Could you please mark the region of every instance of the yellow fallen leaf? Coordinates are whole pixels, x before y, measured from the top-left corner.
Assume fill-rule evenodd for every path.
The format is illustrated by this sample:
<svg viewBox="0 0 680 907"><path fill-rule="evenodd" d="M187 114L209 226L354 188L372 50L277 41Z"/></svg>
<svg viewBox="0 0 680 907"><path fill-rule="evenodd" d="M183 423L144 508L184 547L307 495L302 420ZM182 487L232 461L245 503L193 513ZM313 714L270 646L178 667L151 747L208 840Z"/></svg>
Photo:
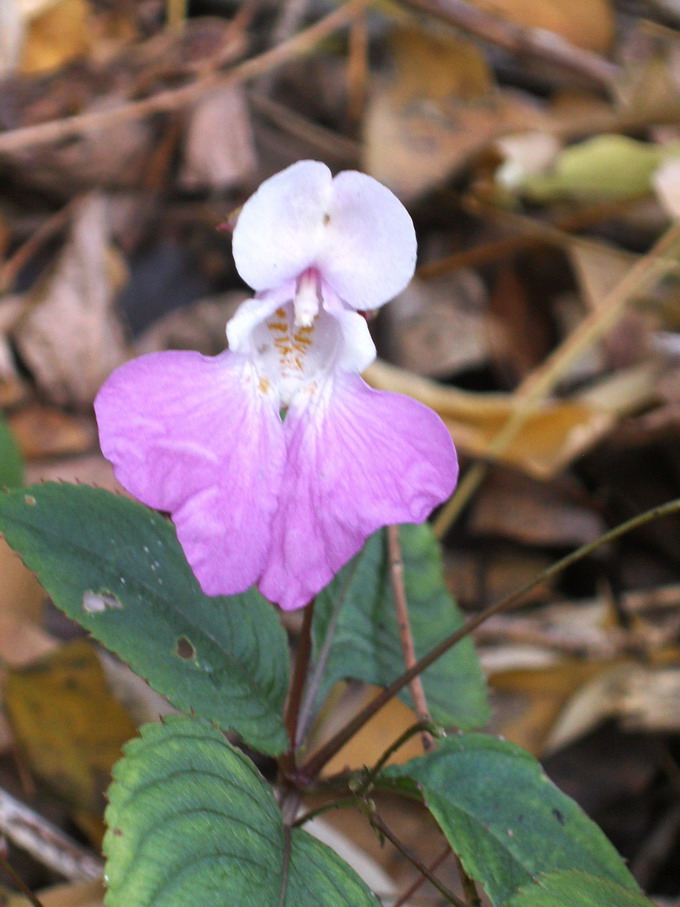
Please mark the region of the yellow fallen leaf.
<svg viewBox="0 0 680 907"><path fill-rule="evenodd" d="M91 43L89 28L90 9L87 0L60 0L49 5L32 20L27 32L22 53L20 70L24 73L29 74L42 73L57 69L66 63L84 55L89 51Z"/></svg>
<svg viewBox="0 0 680 907"><path fill-rule="evenodd" d="M80 639L66 644L47 658L26 668L8 670L5 684L5 700L8 716L18 742L32 770L75 810L97 819L103 811L105 790L108 785L113 764L120 757L122 744L136 734L135 725L111 693L94 647L90 642ZM92 829L89 818L85 824Z"/></svg>
<svg viewBox="0 0 680 907"><path fill-rule="evenodd" d="M572 0L485 0L472 0L473 5L521 26L547 30L559 35L577 46L597 52L606 52L610 46L614 36L615 22L611 0L580 0L576 3Z"/></svg>
<svg viewBox="0 0 680 907"><path fill-rule="evenodd" d="M323 771L324 777L349 769L357 769L375 764L390 744L417 721L414 711L398 699L394 699L389 702L328 762ZM331 719L324 723L324 733L312 741L312 749L318 748L338 729L332 719L338 720L343 724L368 703L380 691L378 687L363 683L360 687L337 684L331 693L325 708ZM410 738L390 758L388 764L401 764L424 753L419 734Z"/></svg>
<svg viewBox="0 0 680 907"><path fill-rule="evenodd" d="M520 398L505 393L476 393L442 385L378 360L365 371L365 379L375 388L399 392L419 400L436 411L448 427L458 447L470 456L481 458L492 458L491 445L510 417L524 406ZM539 479L551 478L560 473L568 464L607 434L617 419L615 413L580 400L564 401L549 400L539 404L527 414L522 430L501 454L493 457L521 469Z"/></svg>

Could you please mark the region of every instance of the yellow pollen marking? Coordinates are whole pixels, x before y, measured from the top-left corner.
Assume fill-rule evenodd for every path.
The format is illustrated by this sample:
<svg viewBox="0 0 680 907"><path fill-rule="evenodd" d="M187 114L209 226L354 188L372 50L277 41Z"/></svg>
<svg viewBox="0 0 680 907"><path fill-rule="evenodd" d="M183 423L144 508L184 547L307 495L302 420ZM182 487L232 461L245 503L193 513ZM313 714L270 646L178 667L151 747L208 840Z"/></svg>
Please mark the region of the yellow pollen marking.
<svg viewBox="0 0 680 907"><path fill-rule="evenodd" d="M293 338L296 344L300 345L304 347L311 345L313 342L312 338L307 336L301 336L301 333L299 331L295 333Z"/></svg>
<svg viewBox="0 0 680 907"><path fill-rule="evenodd" d="M260 377L258 387L260 392L264 394L268 394L271 388L271 383L269 379L265 376Z"/></svg>
<svg viewBox="0 0 680 907"><path fill-rule="evenodd" d="M267 326L270 331L288 332L288 325L284 322L268 322Z"/></svg>
<svg viewBox="0 0 680 907"><path fill-rule="evenodd" d="M284 308L283 307L279 307L275 312L274 314L280 319L285 319L286 317L286 313Z"/></svg>

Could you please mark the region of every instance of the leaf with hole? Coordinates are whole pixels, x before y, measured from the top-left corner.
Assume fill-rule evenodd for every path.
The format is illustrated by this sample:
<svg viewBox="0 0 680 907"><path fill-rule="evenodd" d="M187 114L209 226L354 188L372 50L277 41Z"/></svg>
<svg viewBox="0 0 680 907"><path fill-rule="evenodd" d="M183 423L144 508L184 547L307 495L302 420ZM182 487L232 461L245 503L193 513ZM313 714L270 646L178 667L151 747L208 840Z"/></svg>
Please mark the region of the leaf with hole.
<svg viewBox="0 0 680 907"><path fill-rule="evenodd" d="M240 751L229 744L220 731L203 721L174 715L163 724L144 725L140 738L127 745L125 758L116 765L106 818L109 827L104 844L107 861L107 907L185 907L189 904L228 904L264 907L348 907L378 907L379 902L349 866L330 849L300 829L285 829L274 795L251 761Z"/></svg>
<svg viewBox="0 0 680 907"><path fill-rule="evenodd" d="M537 761L527 752L508 742L484 734L460 734L441 740L436 750L402 765L385 769L380 778L396 784L401 793L420 793L469 875L483 885L494 907L506 905L519 888L533 881L536 876L556 870L580 869L636 893L639 888L621 858L596 824L590 820L576 803L551 783Z"/></svg>
<svg viewBox="0 0 680 907"><path fill-rule="evenodd" d="M313 628L316 663L326 661L321 694L327 693L333 682L348 677L385 687L404 671L405 666L395 611L385 530L381 530L369 539L364 548L317 598ZM439 548L429 525L402 525L399 529L405 588L416 654L419 658L462 625L463 618L445 586ZM421 674L428 704L435 721L467 728L482 725L488 718L486 686L471 640L466 637ZM410 694L406 690L401 697L410 704Z"/></svg>
<svg viewBox="0 0 680 907"><path fill-rule="evenodd" d="M125 661L174 705L237 731L251 745L275 756L288 746L282 716L289 676L288 645L276 611L254 589L238 596L209 598L203 594L186 561L171 524L142 505L100 489L50 483L0 494L0 530L41 582L58 606Z"/></svg>

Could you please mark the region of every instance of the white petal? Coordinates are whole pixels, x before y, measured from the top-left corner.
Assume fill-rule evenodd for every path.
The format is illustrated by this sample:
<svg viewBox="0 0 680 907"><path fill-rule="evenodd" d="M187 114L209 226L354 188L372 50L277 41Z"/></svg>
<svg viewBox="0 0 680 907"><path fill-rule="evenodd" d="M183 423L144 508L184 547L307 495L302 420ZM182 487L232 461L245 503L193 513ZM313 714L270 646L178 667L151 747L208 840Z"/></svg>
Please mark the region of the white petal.
<svg viewBox="0 0 680 907"><path fill-rule="evenodd" d="M257 291L270 289L298 276L316 260L324 240L325 224L333 192L332 174L326 165L313 161L300 161L265 181L244 205L237 222L233 237L233 255L238 272L244 281Z"/></svg>
<svg viewBox="0 0 680 907"><path fill-rule="evenodd" d="M324 237L324 243L317 262L322 277L346 303L357 309L372 309L384 304L400 292L409 282L414 272L417 246L414 228L408 212L392 192L371 177L355 171L344 171L336 176L332 185L333 190Z"/></svg>

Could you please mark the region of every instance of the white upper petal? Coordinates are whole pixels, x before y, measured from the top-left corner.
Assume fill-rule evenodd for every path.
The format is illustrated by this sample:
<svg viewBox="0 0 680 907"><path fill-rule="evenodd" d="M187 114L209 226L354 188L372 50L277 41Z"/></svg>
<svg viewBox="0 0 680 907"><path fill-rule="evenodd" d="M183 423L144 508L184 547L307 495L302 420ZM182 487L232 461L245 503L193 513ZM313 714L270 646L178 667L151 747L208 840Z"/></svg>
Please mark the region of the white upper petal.
<svg viewBox="0 0 680 907"><path fill-rule="evenodd" d="M413 276L416 258L416 237L410 215L392 192L371 177L355 171L344 171L333 178L325 164L302 160L264 182L243 207L234 231L233 254L239 274L256 291L269 290L300 276L307 268L314 267L345 304L359 310L376 308L398 294Z"/></svg>
<svg viewBox="0 0 680 907"><path fill-rule="evenodd" d="M414 273L417 247L415 232L411 218L405 208L392 192L373 178L355 171L343 171L333 179L333 192L323 246L317 264L323 278L346 303L357 309L370 309L378 307L393 298L407 285Z"/></svg>
<svg viewBox="0 0 680 907"><path fill-rule="evenodd" d="M313 161L300 161L265 181L244 205L238 218L233 237L233 255L238 272L244 281L256 291L270 289L298 276L308 267L315 263L324 242L325 222L333 193L333 178L326 164Z"/></svg>

